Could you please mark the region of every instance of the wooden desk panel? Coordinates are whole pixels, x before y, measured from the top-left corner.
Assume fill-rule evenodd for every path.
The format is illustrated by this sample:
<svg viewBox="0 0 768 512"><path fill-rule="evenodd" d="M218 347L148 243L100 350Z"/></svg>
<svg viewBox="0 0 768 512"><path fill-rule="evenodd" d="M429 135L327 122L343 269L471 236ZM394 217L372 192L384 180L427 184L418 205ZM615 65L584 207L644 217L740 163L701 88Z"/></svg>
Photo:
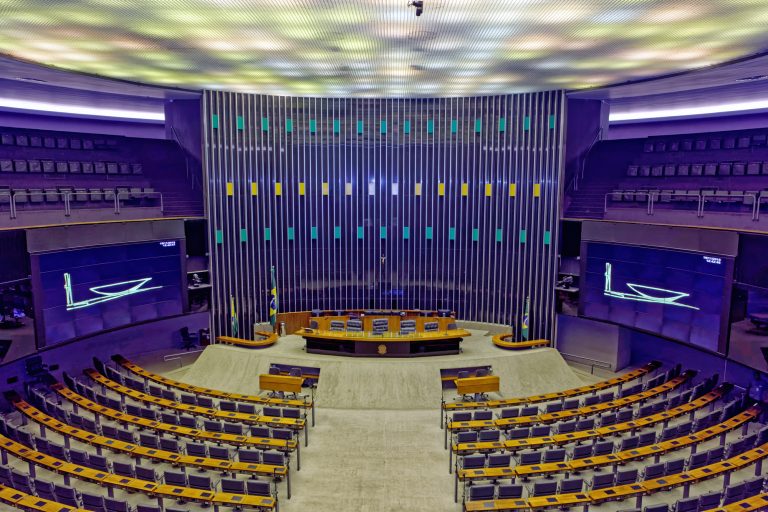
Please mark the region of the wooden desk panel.
<svg viewBox="0 0 768 512"><path fill-rule="evenodd" d="M498 392L500 388L500 380L499 376L491 375L480 377L471 377L460 379L455 379L457 391L460 395L481 393Z"/></svg>
<svg viewBox="0 0 768 512"><path fill-rule="evenodd" d="M279 375L263 374L259 374L259 388L261 390L296 393L301 393L301 386L305 379L302 377L296 377Z"/></svg>
<svg viewBox="0 0 768 512"><path fill-rule="evenodd" d="M0 501L10 504L20 509L27 510L34 510L44 512L88 512L87 510L62 504L57 502L44 499L4 486L0 483Z"/></svg>
<svg viewBox="0 0 768 512"><path fill-rule="evenodd" d="M254 334L259 335L264 337L258 340L250 340L226 336L217 336L217 342L227 344L249 348L264 348L273 345L277 342L279 337L277 333L261 332L257 332Z"/></svg>

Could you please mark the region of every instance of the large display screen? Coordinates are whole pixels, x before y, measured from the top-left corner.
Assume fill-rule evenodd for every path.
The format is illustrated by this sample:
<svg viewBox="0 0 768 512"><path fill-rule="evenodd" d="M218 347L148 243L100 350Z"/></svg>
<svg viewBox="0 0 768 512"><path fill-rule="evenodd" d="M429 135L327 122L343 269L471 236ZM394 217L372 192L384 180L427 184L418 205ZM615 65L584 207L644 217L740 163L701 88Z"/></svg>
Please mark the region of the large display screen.
<svg viewBox="0 0 768 512"><path fill-rule="evenodd" d="M732 259L714 255L663 249L600 243L588 243L586 249L585 275L582 276L581 315L624 325L702 347L714 351L723 351L723 340L724 296L731 293L728 279L732 270Z"/></svg>
<svg viewBox="0 0 768 512"><path fill-rule="evenodd" d="M182 292L181 243L177 240L160 241L72 250L37 255L42 293L39 306L45 336L37 336L41 344L50 345L135 323L181 314L183 309Z"/></svg>

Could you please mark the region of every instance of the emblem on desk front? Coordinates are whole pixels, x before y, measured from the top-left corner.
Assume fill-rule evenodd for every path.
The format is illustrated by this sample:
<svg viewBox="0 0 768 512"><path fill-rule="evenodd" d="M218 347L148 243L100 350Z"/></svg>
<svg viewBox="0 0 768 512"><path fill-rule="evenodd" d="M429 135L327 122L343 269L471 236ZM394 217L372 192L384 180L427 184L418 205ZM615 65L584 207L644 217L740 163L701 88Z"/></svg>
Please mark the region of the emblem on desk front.
<svg viewBox="0 0 768 512"><path fill-rule="evenodd" d="M382 344L378 345L378 354L381 355L385 355L387 352L387 348L385 344Z"/></svg>

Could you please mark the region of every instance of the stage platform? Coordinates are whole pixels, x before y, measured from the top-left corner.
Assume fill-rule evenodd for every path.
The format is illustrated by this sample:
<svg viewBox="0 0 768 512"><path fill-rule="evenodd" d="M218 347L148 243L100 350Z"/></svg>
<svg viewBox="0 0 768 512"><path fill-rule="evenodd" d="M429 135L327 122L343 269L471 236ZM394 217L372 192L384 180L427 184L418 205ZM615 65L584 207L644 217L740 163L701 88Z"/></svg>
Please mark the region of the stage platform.
<svg viewBox="0 0 768 512"><path fill-rule="evenodd" d="M443 368L492 365L494 374L501 377L500 395L507 397L546 393L583 385L583 381L578 378L554 348L544 348L513 352L494 347L486 330L468 329L471 335L462 342L463 352L459 354L409 359L359 358L305 353L303 337L296 335L283 336L273 347L257 350L219 344L207 347L180 379L186 382L233 392L253 394L258 393L258 375L267 372L271 362L321 368L321 375L315 395L316 405L321 408L360 409L431 409L438 411L442 393L439 369Z"/></svg>

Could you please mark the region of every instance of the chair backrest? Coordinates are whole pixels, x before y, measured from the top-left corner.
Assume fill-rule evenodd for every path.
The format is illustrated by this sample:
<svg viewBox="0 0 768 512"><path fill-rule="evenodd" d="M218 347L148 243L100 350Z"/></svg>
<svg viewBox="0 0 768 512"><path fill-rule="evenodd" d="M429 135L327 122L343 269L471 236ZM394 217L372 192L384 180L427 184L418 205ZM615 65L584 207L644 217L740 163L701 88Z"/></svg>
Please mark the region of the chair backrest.
<svg viewBox="0 0 768 512"><path fill-rule="evenodd" d="M473 419L476 420L480 420L484 421L487 420L491 420L493 415L492 411L488 410L483 410L479 411L475 411L473 414Z"/></svg>
<svg viewBox="0 0 768 512"><path fill-rule="evenodd" d="M207 457L207 448L204 443L186 442L185 445L187 454L192 456L201 457Z"/></svg>
<svg viewBox="0 0 768 512"><path fill-rule="evenodd" d="M129 506L127 502L123 500L119 500L107 497L105 496L104 501L108 512L130 512Z"/></svg>
<svg viewBox="0 0 768 512"><path fill-rule="evenodd" d="M270 486L268 482L263 481L251 480L246 480L246 487L248 495L266 496L270 496Z"/></svg>
<svg viewBox="0 0 768 512"><path fill-rule="evenodd" d="M186 473L178 471L172 471L166 470L163 474L164 480L167 485L187 486L187 477Z"/></svg>
<svg viewBox="0 0 768 512"><path fill-rule="evenodd" d="M579 478L570 478L568 479L564 479L560 481L559 493L563 494L568 493L577 493L582 491L583 485L583 479Z"/></svg>
<svg viewBox="0 0 768 512"><path fill-rule="evenodd" d="M238 451L238 458L240 462L253 463L261 463L261 451L253 449L242 449Z"/></svg>
<svg viewBox="0 0 768 512"><path fill-rule="evenodd" d="M469 501L488 500L493 499L494 495L495 487L492 485L476 485L469 488Z"/></svg>
<svg viewBox="0 0 768 512"><path fill-rule="evenodd" d="M144 480L153 482L157 480L157 476L154 468L144 467L140 465L136 465L134 468L135 476L136 478Z"/></svg>
<svg viewBox="0 0 768 512"><path fill-rule="evenodd" d="M715 508L719 506L721 500L722 494L720 491L714 491L709 493L703 494L699 496L699 510L708 510L711 508Z"/></svg>
<svg viewBox="0 0 768 512"><path fill-rule="evenodd" d="M221 410L224 411L236 411L237 409L237 404L234 402L226 400L220 400L219 405Z"/></svg>
<svg viewBox="0 0 768 512"><path fill-rule="evenodd" d="M488 429L490 430L480 430L478 438L480 442L489 442L498 441L500 436L500 430Z"/></svg>
<svg viewBox="0 0 768 512"><path fill-rule="evenodd" d="M262 411L262 414L266 416L281 417L282 417L282 409L275 407L264 407Z"/></svg>
<svg viewBox="0 0 768 512"><path fill-rule="evenodd" d="M635 483L637 481L638 473L638 469L628 469L624 470L621 470L616 473L615 485L617 486L631 483Z"/></svg>
<svg viewBox="0 0 768 512"><path fill-rule="evenodd" d="M498 487L498 491L497 495L498 499L517 499L522 497L523 490L523 486L520 484L503 484Z"/></svg>
<svg viewBox="0 0 768 512"><path fill-rule="evenodd" d="M457 412L452 415L451 421L456 422L470 421L472 418L472 413L470 412Z"/></svg>
<svg viewBox="0 0 768 512"><path fill-rule="evenodd" d="M262 454L262 461L264 464L281 465L285 465L285 456L282 452L275 451L269 450L271 451L264 451Z"/></svg>
<svg viewBox="0 0 768 512"><path fill-rule="evenodd" d="M539 410L538 407L534 406L526 406L521 408L520 416L533 416L538 415Z"/></svg>
<svg viewBox="0 0 768 512"><path fill-rule="evenodd" d="M560 462L564 461L566 454L566 450L561 448L555 449L549 449L544 452L543 463L553 462Z"/></svg>
<svg viewBox="0 0 768 512"><path fill-rule="evenodd" d="M646 466L644 472L644 480L647 480L663 476L665 473L666 463L662 462L661 463L653 464Z"/></svg>
<svg viewBox="0 0 768 512"><path fill-rule="evenodd" d="M594 448L594 444L587 444L583 445L579 445L573 448L573 454L572 459L580 459L589 457L592 455Z"/></svg>
<svg viewBox="0 0 768 512"><path fill-rule="evenodd" d="M523 451L520 455L520 465L526 465L539 464L541 461L541 457L542 455L540 451Z"/></svg>
<svg viewBox="0 0 768 512"><path fill-rule="evenodd" d="M229 448L225 446L214 446L209 447L208 451L211 458L221 460L229 460L231 457L231 453Z"/></svg>
<svg viewBox="0 0 768 512"><path fill-rule="evenodd" d="M245 482L241 480L229 478L223 478L220 480L221 488L222 492L238 494L245 494Z"/></svg>
<svg viewBox="0 0 768 512"><path fill-rule="evenodd" d="M599 489L613 486L614 480L614 473L607 473L605 474L597 474L593 477L592 484L592 489Z"/></svg>
<svg viewBox="0 0 768 512"><path fill-rule="evenodd" d="M487 463L488 467L506 467L510 466L511 458L511 453L492 453L488 455L488 459Z"/></svg>
<svg viewBox="0 0 768 512"><path fill-rule="evenodd" d="M461 463L463 469L470 469L481 468L485 466L485 455L481 454L475 454L471 455L468 455L464 457Z"/></svg>
<svg viewBox="0 0 768 512"><path fill-rule="evenodd" d="M553 495L557 493L557 482L549 481L538 481L540 482L535 482L532 491L532 496L548 496Z"/></svg>
<svg viewBox="0 0 768 512"><path fill-rule="evenodd" d="M530 431L529 427L519 427L517 428L513 428L508 431L508 439L520 439L529 437Z"/></svg>
<svg viewBox="0 0 768 512"><path fill-rule="evenodd" d="M509 418L518 417L520 413L520 409L518 408L505 408L501 410L500 418Z"/></svg>
<svg viewBox="0 0 768 512"><path fill-rule="evenodd" d="M644 512L669 512L669 506L666 504L656 504L658 505L653 505L647 506L644 508Z"/></svg>
<svg viewBox="0 0 768 512"><path fill-rule="evenodd" d="M120 462L115 460L112 465L114 473L121 476L125 476L133 478L135 474L134 471L133 465L129 463Z"/></svg>
<svg viewBox="0 0 768 512"><path fill-rule="evenodd" d="M530 437L545 437L551 435L551 427L548 425L536 425L536 426L531 427Z"/></svg>
<svg viewBox="0 0 768 512"><path fill-rule="evenodd" d="M691 498L681 499L676 502L675 508L675 512L695 512L699 510L699 499L700 498L696 497Z"/></svg>
<svg viewBox="0 0 768 512"><path fill-rule="evenodd" d="M194 474L190 474L188 477L188 483L189 487L197 489L210 490L211 488L211 479L209 476L205 476Z"/></svg>
<svg viewBox="0 0 768 512"><path fill-rule="evenodd" d="M675 459L670 461L667 461L665 469L665 474L667 475L674 474L682 472L685 465L685 459Z"/></svg>

